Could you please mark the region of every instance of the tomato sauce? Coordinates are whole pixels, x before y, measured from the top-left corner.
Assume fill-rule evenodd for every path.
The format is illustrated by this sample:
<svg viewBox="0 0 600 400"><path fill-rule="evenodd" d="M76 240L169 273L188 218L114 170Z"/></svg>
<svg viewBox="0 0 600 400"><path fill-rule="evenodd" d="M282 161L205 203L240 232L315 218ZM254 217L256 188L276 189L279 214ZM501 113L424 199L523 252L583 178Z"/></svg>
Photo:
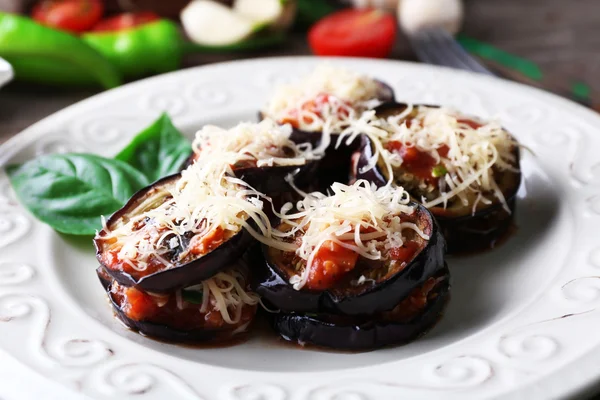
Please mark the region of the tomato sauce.
<svg viewBox="0 0 600 400"><path fill-rule="evenodd" d="M438 177L433 177L433 170L438 164L435 158L430 155L426 152L422 152L415 147L398 141L391 141L386 144L386 149L391 152L399 154L403 159L402 167L406 169L408 172L429 183L436 184ZM438 153L441 157L446 157L449 151L448 146L444 145L437 149Z"/></svg>
<svg viewBox="0 0 600 400"><path fill-rule="evenodd" d="M332 286L355 267L359 255L355 252L331 241L326 241L317 251L310 268L308 279L306 283L306 288L314 290L324 290Z"/></svg>
<svg viewBox="0 0 600 400"><path fill-rule="evenodd" d="M126 262L120 259L119 254L122 248L117 249L103 252L101 257L104 265L113 270L126 272L136 279L162 271L168 268L163 261L152 255L148 256L144 270L139 270L139 261L134 258ZM195 256L201 256L214 250L226 241L226 231L220 226L211 230L205 235L201 236L197 235L192 237L189 244L189 253ZM169 254L164 254L163 257L176 265L177 260L173 260Z"/></svg>
<svg viewBox="0 0 600 400"><path fill-rule="evenodd" d="M151 322L166 325L174 329L185 330L231 328L242 325L253 319L257 306L243 306L241 320L235 325L228 324L224 321L220 311L216 310L209 306L209 310L204 313L200 312L201 305L187 302L182 299L182 310L177 305L177 300L175 294L170 294L154 296L132 287L124 287L113 281L110 294L119 307L127 317L133 320Z"/></svg>
<svg viewBox="0 0 600 400"><path fill-rule="evenodd" d="M307 111L315 114L321 118L327 118L323 114L325 105L331 102L334 97L325 93L320 93L314 100L306 101L301 107L302 111ZM293 109L288 112L288 116L287 116L277 122L281 124L289 123L293 128L298 129L300 128L300 123L297 109ZM339 111L339 115L346 118L349 114L350 103L339 100L336 100L342 104L341 108ZM310 124L314 122L313 118L309 116L304 116L302 122L305 124Z"/></svg>

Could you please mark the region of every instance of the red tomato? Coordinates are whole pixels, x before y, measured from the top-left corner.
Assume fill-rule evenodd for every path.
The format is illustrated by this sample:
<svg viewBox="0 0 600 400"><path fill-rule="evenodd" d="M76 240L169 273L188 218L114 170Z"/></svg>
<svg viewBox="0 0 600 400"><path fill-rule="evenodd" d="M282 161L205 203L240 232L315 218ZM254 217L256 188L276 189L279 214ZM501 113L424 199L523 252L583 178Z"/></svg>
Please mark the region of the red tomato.
<svg viewBox="0 0 600 400"><path fill-rule="evenodd" d="M86 31L93 27L102 17L104 10L103 3L99 0L43 0L34 7L32 14L33 19L42 24L58 29L78 33Z"/></svg>
<svg viewBox="0 0 600 400"><path fill-rule="evenodd" d="M408 262L413 257L417 250L419 246L416 242L411 241L405 243L400 247L390 248L390 258L393 260L403 262Z"/></svg>
<svg viewBox="0 0 600 400"><path fill-rule="evenodd" d="M311 48L316 55L328 55L385 58L390 54L395 40L397 28L396 21L393 16L376 9L345 9L327 16L313 25L309 31L308 40Z"/></svg>
<svg viewBox="0 0 600 400"><path fill-rule="evenodd" d="M161 19L158 15L152 12L139 12L137 13L125 13L109 18L102 20L93 27L93 31L98 32L107 32L120 31L130 29L140 25L146 24Z"/></svg>
<svg viewBox="0 0 600 400"><path fill-rule="evenodd" d="M125 312L129 318L140 321L153 316L156 314L158 307L151 296L134 288L128 288L124 291L128 302L125 307Z"/></svg>
<svg viewBox="0 0 600 400"><path fill-rule="evenodd" d="M306 284L307 288L315 290L324 290L331 287L337 281L354 268L359 255L352 250L343 247L331 241L326 241L317 251L310 268L311 270Z"/></svg>
<svg viewBox="0 0 600 400"><path fill-rule="evenodd" d="M438 179L433 177L432 173L433 169L437 164L435 159L427 153L419 151L416 147L410 146L404 146L402 142L391 141L385 146L389 151L399 153L403 160L403 167L409 172L431 183L435 183ZM438 154L442 157L446 157L449 151L448 146L443 145L438 148Z"/></svg>

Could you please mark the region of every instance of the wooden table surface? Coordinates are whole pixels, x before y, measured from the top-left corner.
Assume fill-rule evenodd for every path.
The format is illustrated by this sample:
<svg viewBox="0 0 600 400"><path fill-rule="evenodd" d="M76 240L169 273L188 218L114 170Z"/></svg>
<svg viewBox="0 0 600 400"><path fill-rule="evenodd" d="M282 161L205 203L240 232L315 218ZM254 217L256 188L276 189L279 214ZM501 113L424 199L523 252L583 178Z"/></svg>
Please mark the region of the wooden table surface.
<svg viewBox="0 0 600 400"><path fill-rule="evenodd" d="M600 70L600 0L466 0L465 34L536 62L548 73L573 76L588 82L595 90L600 91L600 81L598 77ZM33 123L61 109L96 93L92 90L64 90L27 86L14 83L0 90L0 144ZM279 48L257 53L245 54L196 55L185 60L185 67L242 58L283 55L302 55L311 54L301 34L291 38L289 42ZM414 60L414 56L403 37L398 42L393 54L394 59Z"/></svg>

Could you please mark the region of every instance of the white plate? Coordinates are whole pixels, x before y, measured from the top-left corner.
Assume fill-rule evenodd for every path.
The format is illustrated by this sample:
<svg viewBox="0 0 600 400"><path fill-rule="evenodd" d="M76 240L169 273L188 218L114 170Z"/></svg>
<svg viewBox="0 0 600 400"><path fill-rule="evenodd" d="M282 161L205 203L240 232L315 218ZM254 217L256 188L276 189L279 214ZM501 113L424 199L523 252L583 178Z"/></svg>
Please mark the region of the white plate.
<svg viewBox="0 0 600 400"><path fill-rule="evenodd" d="M242 345L219 349L195 349L159 343L129 332L114 320L94 271L96 265L91 242L66 239L34 219L15 201L3 172L0 176L0 322L0 348L30 369L92 398L147 399L181 398L282 400L287 399L420 399L545 398L579 394L591 387L600 375L600 312L596 310L600 303L600 156L600 118L588 110L541 91L497 79L421 65L387 61L338 59L332 61L381 79L393 86L400 101L448 104L484 118L496 116L531 152L523 152L524 183L519 195L516 234L500 248L486 254L450 260L454 294L446 315L431 333L410 345L360 354L303 350L280 344L270 338L255 338ZM253 120L271 87L308 71L318 62L313 58L278 58L229 63L185 70L135 83L108 92L61 111L26 130L0 148L0 163L24 161L38 154L60 151L90 151L110 156L165 109L174 117L175 123L190 135L204 123L231 125L240 120Z"/></svg>

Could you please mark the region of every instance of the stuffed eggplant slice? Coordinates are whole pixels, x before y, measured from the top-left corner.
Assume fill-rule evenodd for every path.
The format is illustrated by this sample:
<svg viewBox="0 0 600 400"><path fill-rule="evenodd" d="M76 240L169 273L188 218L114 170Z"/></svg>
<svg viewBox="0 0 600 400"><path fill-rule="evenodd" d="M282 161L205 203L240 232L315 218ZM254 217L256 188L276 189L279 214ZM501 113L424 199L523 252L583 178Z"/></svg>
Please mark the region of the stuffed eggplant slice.
<svg viewBox="0 0 600 400"><path fill-rule="evenodd" d="M375 190L367 181L359 181L350 186L336 183L331 186L331 196L313 192L298 203L299 211L288 213L290 205L284 207L280 216L282 222L274 231L272 239L262 246L262 258L255 258L264 268L255 268L255 291L274 307L285 313L329 313L347 315L364 315L391 310L415 288L421 285L444 268L444 241L430 213L423 207L409 201L408 194L400 188L385 187Z"/></svg>
<svg viewBox="0 0 600 400"><path fill-rule="evenodd" d="M108 219L94 240L97 251L97 259L111 277L124 286L135 286L144 291L163 293L191 285L211 277L241 256L253 241L252 235L264 234L270 230L270 222L263 210L262 195L237 178L227 174L228 165L208 164L195 164L178 174L163 179L137 193L125 206Z"/></svg>
<svg viewBox="0 0 600 400"><path fill-rule="evenodd" d="M257 309L258 296L247 289L247 271L240 267L228 268L205 280L196 285L161 294L145 292L135 287L124 286L113 280L103 267L99 267L97 272L102 285L106 291L116 316L129 328L144 335L171 342L179 343L222 342L248 331Z"/></svg>
<svg viewBox="0 0 600 400"><path fill-rule="evenodd" d="M459 253L492 248L511 226L514 217L516 196L521 180L519 165L519 144L508 132L495 122L485 122L444 108L391 103L380 106L374 111L365 113L352 129L346 132L350 137L361 133L361 147L352 157L352 176L357 179L365 179L380 186L390 183L404 187L412 197L423 204L434 214L446 239L449 253Z"/></svg>
<svg viewBox="0 0 600 400"><path fill-rule="evenodd" d="M291 139L297 143L312 143L324 156L320 166L319 177L322 182L321 186L328 186L335 181L346 182L348 177L347 165L353 150L359 143L338 143L338 134L364 111L383 103L395 100L393 90L387 85L377 80L345 69L324 64L317 67L312 73L295 83L279 86L260 113L260 118L270 118L281 124L289 124L294 128Z"/></svg>
<svg viewBox="0 0 600 400"><path fill-rule="evenodd" d="M449 271L445 268L437 274L429 278L421 285L417 287L403 300L396 305L392 310L367 316L345 316L322 313L309 314L291 313L285 313L273 314L271 322L275 330L286 340L303 345L308 344L324 347L347 350L370 350L387 346L405 344L427 333L437 322L442 316L450 297Z"/></svg>
<svg viewBox="0 0 600 400"><path fill-rule="evenodd" d="M314 178L317 169L318 161L321 157L313 152L314 148L311 143L296 143L291 139L292 129L289 125L279 125L269 118L257 123L242 123L230 129L225 129L210 125L206 126L196 133L195 139L192 145L194 152L191 157L188 165L195 162L209 162L215 159L230 166L233 174L246 182L252 187L269 196L274 196L290 190L285 177L292 174L298 187L303 187Z"/></svg>

